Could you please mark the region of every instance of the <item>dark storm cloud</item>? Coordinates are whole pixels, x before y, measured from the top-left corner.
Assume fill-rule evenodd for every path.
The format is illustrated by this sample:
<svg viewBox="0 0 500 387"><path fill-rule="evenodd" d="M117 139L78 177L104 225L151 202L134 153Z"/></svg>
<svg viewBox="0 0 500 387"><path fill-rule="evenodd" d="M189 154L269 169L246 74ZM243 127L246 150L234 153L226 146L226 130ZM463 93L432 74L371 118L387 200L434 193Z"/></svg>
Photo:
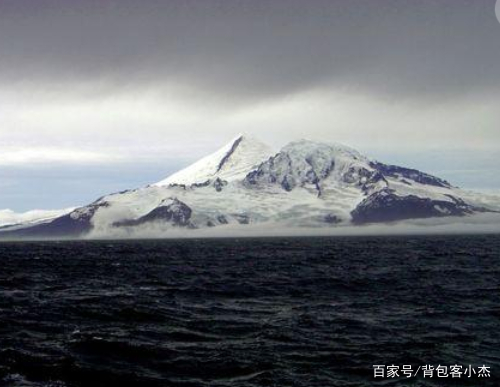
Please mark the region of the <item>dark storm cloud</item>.
<svg viewBox="0 0 500 387"><path fill-rule="evenodd" d="M446 99L472 95L486 96L499 90L500 42L500 25L495 18L495 0L378 0L350 0L214 1L95 0L91 1L0 0L0 82L4 85L37 85L48 88L61 84L100 84L112 88L151 88L163 91L172 85L213 98L229 98L236 100L258 99L279 96L315 87L342 88L355 92L423 100Z"/></svg>

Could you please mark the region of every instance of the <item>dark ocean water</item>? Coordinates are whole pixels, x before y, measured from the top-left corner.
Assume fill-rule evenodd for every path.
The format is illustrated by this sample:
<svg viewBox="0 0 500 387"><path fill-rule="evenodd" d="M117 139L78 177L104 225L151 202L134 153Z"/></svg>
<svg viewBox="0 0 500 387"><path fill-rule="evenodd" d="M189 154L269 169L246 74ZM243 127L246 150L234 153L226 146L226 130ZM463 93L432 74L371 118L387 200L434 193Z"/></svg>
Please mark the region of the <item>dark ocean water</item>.
<svg viewBox="0 0 500 387"><path fill-rule="evenodd" d="M0 386L6 386L322 386L500 386L500 236L445 236L439 237L387 237L89 242L0 243ZM436 365L490 366L490 378L425 378L420 374L413 378L373 379L374 364L383 365Z"/></svg>

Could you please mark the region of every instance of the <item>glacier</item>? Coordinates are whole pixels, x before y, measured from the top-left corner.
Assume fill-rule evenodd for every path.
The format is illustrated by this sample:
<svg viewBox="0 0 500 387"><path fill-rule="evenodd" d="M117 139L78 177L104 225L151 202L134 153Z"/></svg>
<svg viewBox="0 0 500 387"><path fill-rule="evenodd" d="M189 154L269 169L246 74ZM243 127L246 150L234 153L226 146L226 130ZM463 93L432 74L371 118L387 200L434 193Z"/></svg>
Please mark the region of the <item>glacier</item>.
<svg viewBox="0 0 500 387"><path fill-rule="evenodd" d="M323 234L334 232L373 230L373 226L410 224L414 226L437 225L442 229L446 224L456 224L458 220L469 225L476 224L474 219L484 218L497 231L499 223L500 200L498 196L471 192L461 189L438 177L413 169L386 164L372 159L349 147L340 144L303 140L293 141L277 151L258 140L246 135L239 135L217 151L164 179L144 187L111 194L43 223L3 228L0 232L0 238L16 237L25 238L118 238L203 236L236 234L249 235Z"/></svg>

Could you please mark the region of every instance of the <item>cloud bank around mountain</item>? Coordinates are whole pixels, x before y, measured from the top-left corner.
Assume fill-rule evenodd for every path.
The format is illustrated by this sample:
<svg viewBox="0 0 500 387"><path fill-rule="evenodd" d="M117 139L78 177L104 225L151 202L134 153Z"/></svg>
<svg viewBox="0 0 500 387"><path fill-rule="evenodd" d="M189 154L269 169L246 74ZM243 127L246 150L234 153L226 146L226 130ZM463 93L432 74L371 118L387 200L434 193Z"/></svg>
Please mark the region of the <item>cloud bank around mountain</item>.
<svg viewBox="0 0 500 387"><path fill-rule="evenodd" d="M467 186L500 187L499 175L492 172L500 162L500 103L500 24L495 16L495 1L328 0L228 1L217 0L123 1L4 0L0 2L0 147L1 203L20 209L53 205L55 194L68 206L94 198L96 190L128 188L124 184L142 184L159 179L215 149L240 132L250 133L277 147L291 139L306 137L317 140L343 142L376 157L428 170L429 159L434 159L430 172L445 171L445 176ZM36 179L46 185L34 195L15 195L23 187L30 187ZM134 176L123 177L128 169ZM103 169L96 175L96 164Z"/></svg>

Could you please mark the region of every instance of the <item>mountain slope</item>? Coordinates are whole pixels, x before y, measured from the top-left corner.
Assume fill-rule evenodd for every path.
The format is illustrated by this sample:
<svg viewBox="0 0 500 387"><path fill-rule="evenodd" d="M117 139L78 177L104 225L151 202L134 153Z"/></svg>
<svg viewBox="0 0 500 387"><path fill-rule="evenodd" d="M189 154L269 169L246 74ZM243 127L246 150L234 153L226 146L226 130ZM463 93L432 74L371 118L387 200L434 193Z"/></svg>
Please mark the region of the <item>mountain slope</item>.
<svg viewBox="0 0 500 387"><path fill-rule="evenodd" d="M33 210L22 213L17 213L13 211L8 209L0 210L0 227L4 228L7 227L14 227L18 225L27 224L34 224L46 222L56 218L64 215L74 210L74 208L68 208L61 210Z"/></svg>
<svg viewBox="0 0 500 387"><path fill-rule="evenodd" d="M248 136L240 135L219 150L203 158L184 169L153 185L161 187L172 185L181 185L202 184L209 180L218 178L227 181L232 181L243 177L250 171L273 154L268 146L257 140Z"/></svg>
<svg viewBox="0 0 500 387"><path fill-rule="evenodd" d="M410 219L464 217L500 208L485 206L481 196L470 194L437 177L412 169L384 164L371 159L348 147L304 140L292 142L275 153L258 141L244 136L239 136L221 149L164 180L150 186L105 196L49 223L17 230L14 234L28 237L49 236L128 237L154 235L168 235L173 232L187 233L191 230L215 227L226 230L242 225L273 225L280 228L297 227L312 228L392 222Z"/></svg>

